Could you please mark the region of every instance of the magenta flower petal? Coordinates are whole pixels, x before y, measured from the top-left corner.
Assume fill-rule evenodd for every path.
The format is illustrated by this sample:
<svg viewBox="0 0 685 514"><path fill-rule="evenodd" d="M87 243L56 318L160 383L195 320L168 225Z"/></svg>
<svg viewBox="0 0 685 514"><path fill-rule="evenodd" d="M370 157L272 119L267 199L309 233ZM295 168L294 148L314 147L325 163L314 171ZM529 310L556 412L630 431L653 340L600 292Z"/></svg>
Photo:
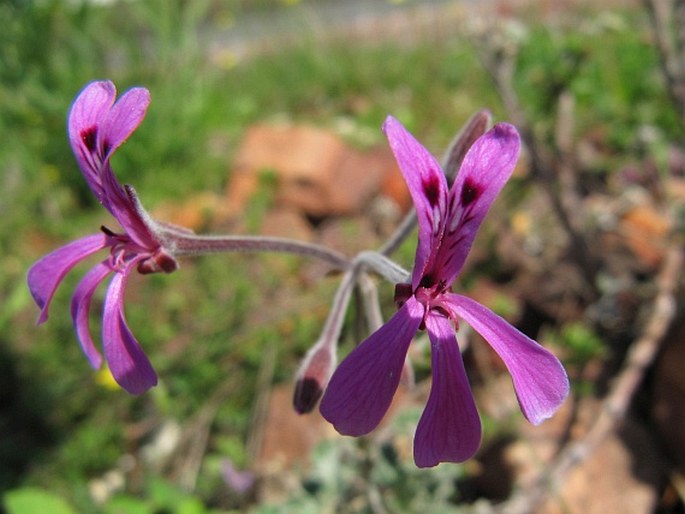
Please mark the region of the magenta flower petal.
<svg viewBox="0 0 685 514"><path fill-rule="evenodd" d="M442 241L435 260L430 267L440 270L440 278L450 284L461 270L481 224L492 204L513 172L520 150L520 139L517 131L511 124L499 123L477 140L467 153L449 195L449 208Z"/></svg>
<svg viewBox="0 0 685 514"><path fill-rule="evenodd" d="M106 204L106 196L102 183L101 170L104 159L100 146L101 134L101 124L107 117L116 97L116 89L113 83L108 81L101 81L88 84L79 94L73 104L68 117L68 129L70 142L77 161L88 183L100 203Z"/></svg>
<svg viewBox="0 0 685 514"><path fill-rule="evenodd" d="M426 326L431 340L432 374L432 385L428 401L417 428L414 441L414 459L418 467L431 467L443 462L462 462L473 456L479 447L481 439L481 424L452 325L448 319L438 314L429 314L426 319Z"/></svg>
<svg viewBox="0 0 685 514"><path fill-rule="evenodd" d="M105 247L106 243L104 234L95 234L74 241L44 256L31 266L27 275L27 280L30 291L36 303L41 310L37 322L41 324L47 320L49 306L56 290L63 278L76 264Z"/></svg>
<svg viewBox="0 0 685 514"><path fill-rule="evenodd" d="M129 234L140 242L144 242L150 239L149 231L141 220L134 201L120 185L109 164L109 160L114 151L125 141L140 124L144 117L150 101L150 96L148 90L143 88L134 88L125 92L115 103L102 123L99 136L105 161L101 174L104 187L111 201L109 208L112 213Z"/></svg>
<svg viewBox="0 0 685 514"><path fill-rule="evenodd" d="M103 148L106 152L104 155L106 158L118 148L137 128L144 118L150 102L150 95L148 89L137 87L128 90L120 97L112 107L108 115L104 120L101 127L101 133Z"/></svg>
<svg viewBox="0 0 685 514"><path fill-rule="evenodd" d="M88 84L75 99L68 117L68 129L71 146L86 181L98 200L116 219L123 230L122 234L103 227L102 233L80 239L57 250L37 261L29 271L27 279L31 293L41 310L37 323L43 323L47 318L49 305L56 289L66 273L82 260L101 249L109 249L109 258L89 271L76 288L71 303L72 320L82 348L93 367L100 367L103 358L95 347L89 325L89 315L93 296L98 286L112 272L114 276L106 294L103 317L103 353L115 378L123 388L134 394L142 393L157 383L157 377L148 360L127 325L124 313L124 290L129 275L135 268L139 273L172 272L178 267L172 250L164 247L159 226L140 205L133 189L119 183L110 165L110 156L132 133L142 121L150 101L149 92L143 88L134 88L128 91L116 102L116 88L110 81L101 81Z"/></svg>
<svg viewBox="0 0 685 514"><path fill-rule="evenodd" d="M103 189L103 174L107 159L136 129L143 120L150 101L149 92L144 88L133 88L124 93L115 104L116 88L111 81L97 81L87 85L77 97L70 111L68 123L69 136L72 148L86 179L98 198L102 202L107 199Z"/></svg>
<svg viewBox="0 0 685 514"><path fill-rule="evenodd" d="M92 297L95 291L100 284L112 271L109 265L105 261L91 269L83 278L77 287L72 298L71 305L71 314L76 333L82 348L90 363L94 369L98 369L101 365L102 361L102 357L100 353L96 348L93 342L90 330L89 317Z"/></svg>
<svg viewBox="0 0 685 514"><path fill-rule="evenodd" d="M446 179L437 160L408 132L398 120L389 116L384 123L383 128L395 157L404 177L416 208L419 227L419 235L414 269L412 277L412 287L416 288L424 274L425 268L428 263L433 249L438 246L441 235L441 227L444 222L448 196Z"/></svg>
<svg viewBox="0 0 685 514"><path fill-rule="evenodd" d="M398 386L409 344L421 324L424 308L412 296L391 319L353 350L338 367L331 378L320 405L321 414L342 434L356 436L367 434L377 426L387 411Z"/></svg>
<svg viewBox="0 0 685 514"><path fill-rule="evenodd" d="M71 145L80 167L88 183L100 203L107 208L132 238L141 246L145 246L152 236L141 215L135 202L119 183L110 165L109 160L114 151L126 140L142 121L150 101L149 92L143 88L134 88L126 92L114 103L116 89L111 82L103 81L90 83L77 97L70 112L68 125Z"/></svg>
<svg viewBox="0 0 685 514"><path fill-rule="evenodd" d="M506 321L479 303L463 295L449 294L449 303L455 314L462 318L488 342L503 360L511 375L521 410L526 418L532 423L537 425L554 414L565 400L569 391L569 383L567 375L560 361L550 352L512 326Z"/></svg>
<svg viewBox="0 0 685 514"><path fill-rule="evenodd" d="M132 260L122 272L115 273L107 292L105 300L103 322L103 347L106 360L113 376L119 385L131 394L141 394L157 384L157 376L148 359L127 325L124 313L124 296L125 288L129 274L134 269L137 262Z"/></svg>

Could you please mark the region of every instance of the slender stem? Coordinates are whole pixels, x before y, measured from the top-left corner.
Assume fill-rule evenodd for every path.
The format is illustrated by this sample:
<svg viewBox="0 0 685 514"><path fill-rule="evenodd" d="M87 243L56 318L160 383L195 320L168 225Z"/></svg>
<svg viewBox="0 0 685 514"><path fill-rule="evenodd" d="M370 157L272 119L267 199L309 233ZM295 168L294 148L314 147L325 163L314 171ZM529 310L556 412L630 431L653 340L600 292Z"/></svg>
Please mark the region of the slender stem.
<svg viewBox="0 0 685 514"><path fill-rule="evenodd" d="M378 293L378 289L375 283L367 274L363 273L358 276L358 285L364 307L364 311L367 321L369 332L374 332L383 325L383 320Z"/></svg>
<svg viewBox="0 0 685 514"><path fill-rule="evenodd" d="M322 331L321 337L316 346L329 346L333 349L336 348L351 295L356 279L358 272L358 268L354 267L345 272L333 299L332 305Z"/></svg>
<svg viewBox="0 0 685 514"><path fill-rule="evenodd" d="M374 251L362 251L354 258L354 264L359 265L374 271L389 281L395 283L407 283L410 279L410 273L386 256L381 253Z"/></svg>
<svg viewBox="0 0 685 514"><path fill-rule="evenodd" d="M285 238L257 236L220 236L188 234L176 231L165 231L166 240L165 245L175 256L194 255L213 253L238 252L274 252L287 253L320 259L331 264L339 269L348 269L352 262L343 254L334 250L318 245Z"/></svg>

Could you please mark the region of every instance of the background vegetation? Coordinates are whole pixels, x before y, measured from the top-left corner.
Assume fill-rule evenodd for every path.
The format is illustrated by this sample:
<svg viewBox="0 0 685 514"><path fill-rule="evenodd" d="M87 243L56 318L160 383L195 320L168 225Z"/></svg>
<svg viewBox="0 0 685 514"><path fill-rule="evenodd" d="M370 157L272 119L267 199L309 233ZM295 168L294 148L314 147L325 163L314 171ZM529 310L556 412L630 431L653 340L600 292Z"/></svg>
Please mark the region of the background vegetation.
<svg viewBox="0 0 685 514"><path fill-rule="evenodd" d="M354 42L323 37L310 26L299 32L302 37L242 55L219 43L245 20L270 19L274 10L303 24L313 4L149 0L96 3L53 0L11 0L0 3L0 248L0 484L6 512L83 512L197 513L252 509L257 512L363 512L375 510L373 500L359 501L359 471L382 492L384 508L391 512L451 509L468 498L469 466L445 466L420 472L392 445L370 448L346 439L327 441L315 450L312 469L297 471L290 497L275 504L233 491L221 476L227 458L239 469L251 467L253 456L246 445L254 428L254 404L265 384L289 382L301 356L318 336L336 281L328 279L306 284L301 274L307 263L288 258L224 256L185 261L179 274L134 278L127 304L128 319L162 377L160 387L137 399L115 389L104 372L93 373L81 354L68 317L68 300L80 274L72 273L57 293L47 325L34 327L37 312L25 286L27 266L49 250L111 221L93 199L77 168L66 139L65 120L72 99L89 80L109 78L122 90L141 84L151 90L152 103L145 122L115 158L114 167L122 182L133 184L148 208L181 201L192 193L222 192L231 178L231 160L245 130L257 121L280 119L309 122L335 131L345 121L349 143L365 148L384 142L379 127L388 112L400 118L427 146L439 154L462 122L475 110L487 105L499 120L509 116L481 56L487 48L463 26L447 34L406 42L379 36ZM550 142L560 89L571 93L575 101L575 136L592 141L599 154L583 171L583 188L607 188L616 170L652 155L662 171L670 143L682 141L684 131L668 97L646 12L636 7L599 12L580 9L543 19L534 9L504 23L505 47L516 46L514 83L525 115L538 136ZM179 468L140 463L142 453L166 426L192 430L210 410L212 419L198 474L189 486L173 471ZM610 337L584 318L551 320L546 329L573 370L590 361L605 363L619 354ZM470 268L464 283L475 283L479 276L504 276L511 271L494 257ZM536 176L518 179L506 197L508 209L534 194ZM101 500L93 496L93 481L106 478L111 470L124 470L125 483L115 484ZM396 421L397 433L409 434L417 413L410 411ZM509 431L511 426L486 418L488 438ZM290 301L270 305L269 299L285 288L296 292ZM410 241L401 256L408 266L414 245ZM244 215L260 218L258 201ZM580 393L597 394L591 383Z"/></svg>

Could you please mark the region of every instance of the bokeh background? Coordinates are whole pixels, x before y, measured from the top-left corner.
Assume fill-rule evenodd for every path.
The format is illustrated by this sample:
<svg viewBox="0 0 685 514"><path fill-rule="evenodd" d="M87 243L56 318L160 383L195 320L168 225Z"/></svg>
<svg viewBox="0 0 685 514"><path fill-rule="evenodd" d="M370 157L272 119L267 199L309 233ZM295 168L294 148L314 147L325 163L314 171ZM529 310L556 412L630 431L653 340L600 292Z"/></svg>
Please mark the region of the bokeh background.
<svg viewBox="0 0 685 514"><path fill-rule="evenodd" d="M628 512L683 513L685 454L683 395L682 233L685 193L685 8L682 2L511 0L300 1L294 0L4 0L0 5L0 490L7 514L43 512L161 513ZM481 450L470 462L418 471L411 460L411 438L430 384L429 348L420 336L411 349L418 382L413 390L401 388L390 416L376 432L359 440L340 437L315 413L299 417L291 411L292 378L305 351L318 337L339 279L320 263L285 255L222 255L183 260L177 274L133 277L127 293L127 319L160 375L160 386L138 398L117 388L107 370L91 371L70 327L69 297L87 267L77 267L58 289L47 324L35 327L38 311L26 290L25 272L34 260L72 239L115 224L90 194L68 146L65 123L70 103L86 82L111 78L121 91L138 84L149 88L153 100L144 123L112 160L119 179L134 186L154 216L204 232L284 235L325 244L347 254L380 246L410 207L409 197L379 127L387 114L394 114L438 157L468 117L481 107L518 126L527 144L520 165L484 225L458 286L552 349L567 365L574 393L555 418L536 428L524 423L503 365L465 325L458 333L486 432ZM365 336L354 301L341 337L341 356ZM403 266L411 266L416 240L411 236L395 256ZM393 313L392 285L378 281L385 316Z"/></svg>

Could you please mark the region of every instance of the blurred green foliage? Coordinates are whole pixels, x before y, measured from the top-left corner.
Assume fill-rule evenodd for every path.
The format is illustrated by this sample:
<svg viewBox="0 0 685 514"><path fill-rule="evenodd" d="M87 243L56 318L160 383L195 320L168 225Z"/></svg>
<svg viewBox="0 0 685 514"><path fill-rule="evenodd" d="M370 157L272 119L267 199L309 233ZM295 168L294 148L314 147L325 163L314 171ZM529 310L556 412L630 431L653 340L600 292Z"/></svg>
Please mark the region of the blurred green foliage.
<svg viewBox="0 0 685 514"><path fill-rule="evenodd" d="M14 0L0 3L0 232L3 251L0 278L0 490L15 488L3 501L8 514L23 514L38 505L51 506L51 512L211 512L211 506L225 505L216 466L202 466L197 495L183 493L151 471L103 507L96 506L88 490L89 481L120 465L122 454L140 451L132 431L138 424L193 417L216 392L228 391L216 413L207 463L227 455L241 466L249 460L244 449L265 354L275 347L274 381L288 381L309 344L317 339L336 281L303 287L297 275L302 262L278 256L278 268L271 257L209 257L183 262L180 273L132 280L127 302L129 321L163 380L154 392L136 399L106 386L107 381L89 369L76 342L68 312L68 301L82 269L69 275L55 296L49 322L38 328L32 325L37 313L23 282L29 263L67 240L93 232L103 223L111 223L93 199L73 159L66 139L65 121L71 100L89 80L111 78L122 91L135 84L150 88L153 101L143 125L113 160L120 181L133 184L148 207L185 198L193 192L221 191L229 178L230 161L245 128L255 121L283 117L336 128L344 120L348 137L357 145L381 143L380 123L391 112L437 153L471 112L486 105L502 118L501 104L469 41L458 36L412 45L383 42L354 45L322 41L294 44L245 59L211 55L206 42L220 30L215 21L230 17L239 23L244 9L257 10L291 2L231 2L144 0L103 4L57 0ZM528 25L517 56L517 87L526 110L539 127L549 129L559 89L571 89L578 102L578 132L601 131L614 153L638 154L640 129L654 127L663 141L682 136L660 80L656 54L646 35L646 19L641 13L609 14L574 29ZM454 484L465 471L459 465L420 473L384 446L367 476L393 509L421 511L421 505L447 509L459 498ZM283 509L260 505L256 512L308 512L339 501L353 488L356 471L366 466L347 440L317 449L311 474ZM569 328L562 337L580 361L595 356L601 343L592 334ZM257 226L270 197L268 176L256 203L246 217L251 228ZM297 288L299 294L285 309L269 310L268 299L284 287ZM412 244L401 255L412 258Z"/></svg>

